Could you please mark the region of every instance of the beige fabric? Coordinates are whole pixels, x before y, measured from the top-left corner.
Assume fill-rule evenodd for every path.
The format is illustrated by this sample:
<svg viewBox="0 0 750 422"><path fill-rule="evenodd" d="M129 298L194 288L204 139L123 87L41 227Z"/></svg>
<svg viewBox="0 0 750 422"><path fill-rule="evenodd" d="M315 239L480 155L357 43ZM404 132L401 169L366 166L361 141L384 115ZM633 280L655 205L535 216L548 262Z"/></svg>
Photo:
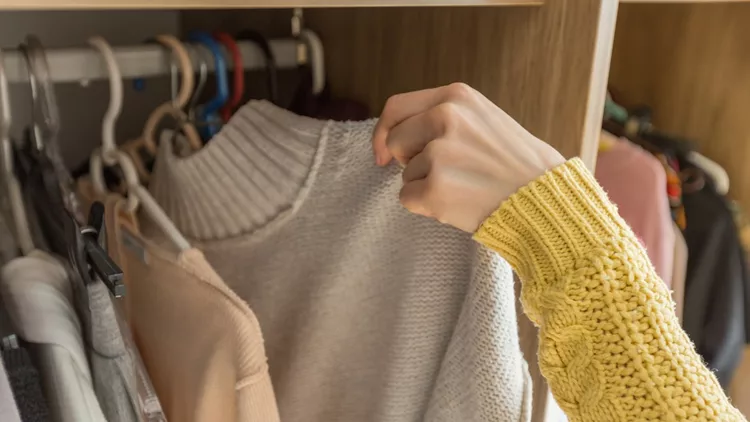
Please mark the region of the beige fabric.
<svg viewBox="0 0 750 422"><path fill-rule="evenodd" d="M676 305L676 314L681 324L682 321L685 291L685 284L687 268L688 254L688 248L682 232L678 226L674 223L675 241L675 245L673 262L674 262L671 285L672 293L672 297Z"/></svg>
<svg viewBox="0 0 750 422"><path fill-rule="evenodd" d="M253 102L243 107L203 149L183 159L173 156L170 142L161 142L150 190L180 231L191 238L230 287L253 308L263 329L271 374L283 422L428 422L529 421L531 411L531 380L519 344L512 273L508 264L495 253L471 240L472 235L406 211L397 200L402 183L400 166L376 167L370 145L374 122L325 122L298 116L264 102ZM161 234L143 220L143 232L155 237Z"/></svg>
<svg viewBox="0 0 750 422"><path fill-rule="evenodd" d="M109 250L113 258L125 271L127 316L136 341L168 419L177 422L217 422L221 421L274 422L280 420L269 375L260 327L250 308L230 290L208 264L200 251L192 249L178 255L158 247L141 237L135 220L124 212L124 199L116 195L110 195L105 200ZM85 197L93 198L91 185L82 180L79 186Z"/></svg>

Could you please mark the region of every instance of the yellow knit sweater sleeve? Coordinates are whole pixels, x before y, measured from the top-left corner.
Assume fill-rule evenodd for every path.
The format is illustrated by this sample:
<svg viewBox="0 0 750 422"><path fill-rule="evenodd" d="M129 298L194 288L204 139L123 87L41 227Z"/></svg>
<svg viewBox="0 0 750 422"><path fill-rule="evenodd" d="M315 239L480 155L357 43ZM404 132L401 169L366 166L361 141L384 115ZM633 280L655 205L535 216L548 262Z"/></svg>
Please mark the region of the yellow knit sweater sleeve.
<svg viewBox="0 0 750 422"><path fill-rule="evenodd" d="M522 283L521 298L525 312L540 329L539 364L555 398L572 421L745 421L743 417L730 403L713 374L705 367L689 339L678 323L668 289L655 273L646 253L606 195L580 160L574 159L550 171L516 193L485 221L475 235L476 239L501 254L516 271Z"/></svg>

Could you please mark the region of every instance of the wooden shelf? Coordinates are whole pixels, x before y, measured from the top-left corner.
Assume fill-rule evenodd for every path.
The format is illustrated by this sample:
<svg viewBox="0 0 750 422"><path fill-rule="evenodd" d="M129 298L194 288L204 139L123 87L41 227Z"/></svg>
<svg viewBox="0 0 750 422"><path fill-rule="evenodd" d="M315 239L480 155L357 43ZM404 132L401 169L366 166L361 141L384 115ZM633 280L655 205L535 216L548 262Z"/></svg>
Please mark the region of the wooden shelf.
<svg viewBox="0 0 750 422"><path fill-rule="evenodd" d="M0 10L39 10L108 9L211 9L234 8L240 9L259 8L280 8L303 7L307 8L330 7L396 7L419 6L520 6L541 5L546 0L156 0L152 1L148 0L0 0Z"/></svg>
<svg viewBox="0 0 750 422"><path fill-rule="evenodd" d="M688 4L717 3L737 3L750 2L750 0L620 0L620 3L629 3L652 4Z"/></svg>

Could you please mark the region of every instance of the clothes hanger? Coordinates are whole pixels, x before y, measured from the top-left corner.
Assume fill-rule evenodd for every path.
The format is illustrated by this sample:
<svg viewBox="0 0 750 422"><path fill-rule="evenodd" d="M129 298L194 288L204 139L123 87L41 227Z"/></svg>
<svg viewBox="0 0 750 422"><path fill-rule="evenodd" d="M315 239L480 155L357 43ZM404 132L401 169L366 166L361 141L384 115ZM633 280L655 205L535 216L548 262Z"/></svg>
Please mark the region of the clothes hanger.
<svg viewBox="0 0 750 422"><path fill-rule="evenodd" d="M110 101L102 122L102 146L101 151L104 164L111 166L115 164L117 159L116 155L117 147L115 140L115 124L122 111L123 97L122 77L114 55L106 40L99 36L89 38L88 43L100 52L109 73Z"/></svg>
<svg viewBox="0 0 750 422"><path fill-rule="evenodd" d="M128 195L128 201L126 205L129 211L134 213L140 205L148 215L181 252L190 248L190 244L179 231L146 189L142 186L136 169L128 155L114 147L108 154L114 158L114 163L120 166L124 177ZM122 80L118 65L108 44L104 39L99 37L89 41L103 54L109 75L110 85L110 92L122 92ZM105 153L104 149L112 147L104 140L102 147L96 149L92 154L90 162L91 168L92 184L99 195L107 195L107 188L103 178L103 170ZM113 117L112 128L119 114L120 105L115 104L115 112L109 113ZM111 99L110 106L117 101Z"/></svg>
<svg viewBox="0 0 750 422"><path fill-rule="evenodd" d="M195 83L191 57L183 44L175 37L171 35L158 35L153 39L171 50L170 67L173 87L177 81L177 76L174 71L179 67L181 79L178 90L173 91L172 97L169 101L158 106L147 118L141 137L124 143L120 148L129 155L137 170L143 182L147 183L150 178L150 164L157 151L156 132L162 119L168 116L178 121L184 122L183 129L187 141L190 148L195 151L201 148L203 144L197 131L193 125L187 122L188 117L183 110L190 99ZM177 62L179 66L175 65L175 57Z"/></svg>
<svg viewBox="0 0 750 422"><path fill-rule="evenodd" d="M73 181L61 157L57 137L60 125L58 109L45 52L38 38L29 35L19 49L26 62L32 101L32 128L31 135L18 151L18 162L24 175L24 191L28 194L29 202L37 218L39 226L50 251L64 256L68 249L68 242L64 230L64 220L69 216L79 221L85 220L73 187Z"/></svg>
<svg viewBox="0 0 750 422"><path fill-rule="evenodd" d="M312 92L314 95L318 95L322 93L325 87L326 76L325 72L324 53L323 43L316 33L304 27L300 32L299 37L303 43L307 46L308 53L307 58L312 71Z"/></svg>
<svg viewBox="0 0 750 422"><path fill-rule="evenodd" d="M239 105L244 93L244 67L242 55L233 37L227 33L222 31L215 31L212 36L231 54L233 67L233 77L231 89L231 96L224 106L220 110L220 114L224 122L228 122L235 108Z"/></svg>
<svg viewBox="0 0 750 422"><path fill-rule="evenodd" d="M714 182L714 189L721 195L725 195L728 193L730 185L730 180L727 171L719 164L705 156L695 151L692 151L687 154L687 159L705 172Z"/></svg>
<svg viewBox="0 0 750 422"><path fill-rule="evenodd" d="M251 30L247 30L240 33L236 38L250 41L254 43L259 47L263 54L265 59L265 67L267 82L268 98L273 104L278 104L278 87L277 66L275 58L268 39L258 32Z"/></svg>
<svg viewBox="0 0 750 422"><path fill-rule="evenodd" d="M229 97L229 93L226 64L219 44L207 32L201 31L191 31L188 36L188 40L196 43L206 48L211 54L214 60L215 73L216 79L216 95L207 102L197 108L197 113L198 121L206 124L199 125L199 130L204 140L208 141L219 131L220 125L220 118L217 114L219 110L227 101Z"/></svg>
<svg viewBox="0 0 750 422"><path fill-rule="evenodd" d="M172 49L173 54L177 56L182 72L182 84L176 98L157 107L147 119L142 137L145 149L154 156L157 150L156 131L163 117L170 116L181 123L191 148L195 151L201 148L203 144L195 127L188 122L189 118L183 110L191 97L195 83L191 58L183 44L176 38L170 35L160 35L154 38L164 45Z"/></svg>
<svg viewBox="0 0 750 422"><path fill-rule="evenodd" d="M10 205L12 217L14 224L17 244L23 255L27 255L35 249L21 190L20 183L15 173L14 164L13 149L10 138L10 130L12 119L7 78L4 67L4 55L0 49L0 141L2 145L3 163L3 173Z"/></svg>

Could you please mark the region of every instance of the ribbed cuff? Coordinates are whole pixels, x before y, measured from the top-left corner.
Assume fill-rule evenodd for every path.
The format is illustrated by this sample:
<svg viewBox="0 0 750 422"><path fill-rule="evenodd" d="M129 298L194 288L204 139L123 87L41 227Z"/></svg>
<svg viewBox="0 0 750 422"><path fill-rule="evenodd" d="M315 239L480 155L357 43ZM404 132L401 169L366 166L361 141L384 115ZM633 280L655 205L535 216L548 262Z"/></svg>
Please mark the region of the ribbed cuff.
<svg viewBox="0 0 750 422"><path fill-rule="evenodd" d="M552 282L576 267L576 261L589 255L593 249L600 247L611 241L637 241L629 228L619 216L616 208L580 159L575 158L549 171L511 196L482 225L474 236L476 240L495 250L507 260L523 281Z"/></svg>

